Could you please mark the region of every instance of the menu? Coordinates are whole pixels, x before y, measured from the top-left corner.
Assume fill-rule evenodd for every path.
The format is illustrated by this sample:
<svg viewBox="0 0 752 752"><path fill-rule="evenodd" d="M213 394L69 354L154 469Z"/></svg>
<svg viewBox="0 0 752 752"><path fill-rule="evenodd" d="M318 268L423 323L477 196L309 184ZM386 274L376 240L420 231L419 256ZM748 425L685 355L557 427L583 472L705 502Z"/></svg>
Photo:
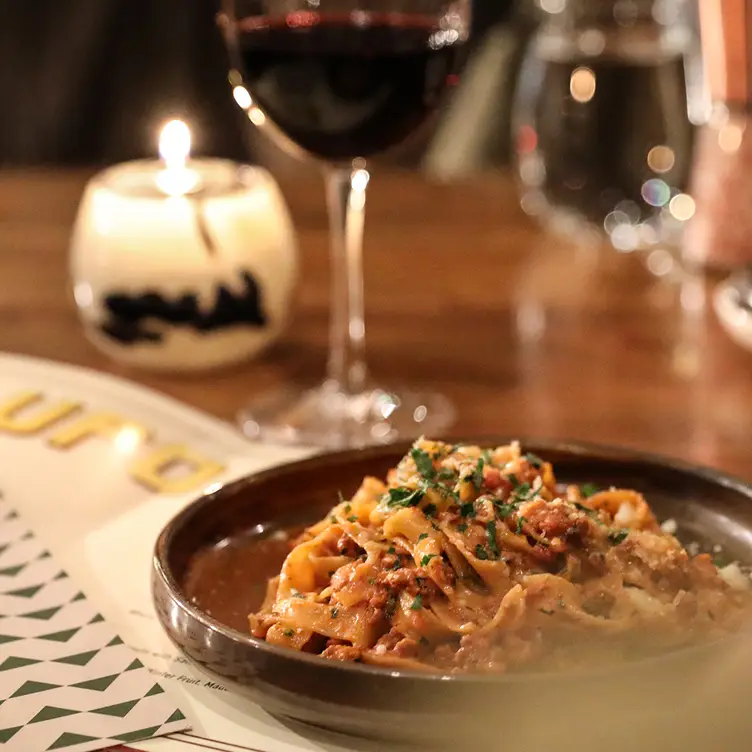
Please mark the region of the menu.
<svg viewBox="0 0 752 752"><path fill-rule="evenodd" d="M74 367L0 353L0 489L9 507L17 511L39 542L124 643L149 672L150 683L164 688L191 724L159 739L127 741L128 748L157 752L194 752L213 749L222 752L337 752L378 749L378 745L341 740L338 736L274 718L247 699L194 670L167 640L152 609L149 582L152 548L162 526L180 509L209 486L236 478L244 474L307 456L312 450L249 443L231 426L160 395L124 381Z"/></svg>

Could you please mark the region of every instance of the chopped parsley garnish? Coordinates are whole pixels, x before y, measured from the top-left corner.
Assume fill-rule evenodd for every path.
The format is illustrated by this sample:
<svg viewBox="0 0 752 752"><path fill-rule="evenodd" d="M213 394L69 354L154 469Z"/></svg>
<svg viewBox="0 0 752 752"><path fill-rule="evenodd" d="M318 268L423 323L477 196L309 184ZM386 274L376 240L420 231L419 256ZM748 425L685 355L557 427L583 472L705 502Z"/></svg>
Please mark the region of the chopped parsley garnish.
<svg viewBox="0 0 752 752"><path fill-rule="evenodd" d="M456 472L448 468L444 468L439 471L438 476L437 476L439 480L454 480L456 476Z"/></svg>
<svg viewBox="0 0 752 752"><path fill-rule="evenodd" d="M351 515L347 517L347 520L352 523L356 522L358 519L359 518L355 515Z"/></svg>
<svg viewBox="0 0 752 752"><path fill-rule="evenodd" d="M419 473L425 480L429 481L434 479L436 475L436 471L433 465L433 461L430 455L422 449L416 448L411 449L411 456Z"/></svg>
<svg viewBox="0 0 752 752"><path fill-rule="evenodd" d="M432 559L436 557L436 555L434 554L427 554L423 556L421 560L420 565L424 567L428 565L428 564Z"/></svg>
<svg viewBox="0 0 752 752"><path fill-rule="evenodd" d="M472 481L475 487L479 492L482 487L484 478L483 469L485 464L485 460L481 457L478 461L472 475Z"/></svg>
<svg viewBox="0 0 752 752"><path fill-rule="evenodd" d="M578 502L575 502L575 507L579 510L585 513L590 516L597 516L597 510L582 504Z"/></svg>
<svg viewBox="0 0 752 752"><path fill-rule="evenodd" d="M429 537L427 533L422 533L418 536L418 540L419 542Z"/></svg>
<svg viewBox="0 0 752 752"><path fill-rule="evenodd" d="M421 489L413 489L402 487L389 489L387 504L391 506L408 507L415 506L420 502L425 492Z"/></svg>
<svg viewBox="0 0 752 752"><path fill-rule="evenodd" d="M345 512L350 513L352 508L350 503L347 503L344 508Z"/></svg>
<svg viewBox="0 0 752 752"><path fill-rule="evenodd" d="M518 503L528 499L532 493L532 490L530 484L526 482L518 484L514 490L513 495Z"/></svg>
<svg viewBox="0 0 752 752"><path fill-rule="evenodd" d="M430 503L423 508L424 514L428 517L433 517L436 513L437 509L436 504Z"/></svg>
<svg viewBox="0 0 752 752"><path fill-rule="evenodd" d="M459 523L456 527L456 530L461 533L463 533L467 530L468 526L466 523L462 522L463 523Z"/></svg>
<svg viewBox="0 0 752 752"><path fill-rule="evenodd" d="M580 486L580 492L583 498L588 498L599 492L598 487L592 483L586 483Z"/></svg>
<svg viewBox="0 0 752 752"><path fill-rule="evenodd" d="M486 560L489 558L489 554L483 546L478 543L475 548L475 557L481 560Z"/></svg>
<svg viewBox="0 0 752 752"><path fill-rule="evenodd" d="M294 635L294 631L293 630L288 628L289 629L285 629L283 633L285 637L291 637Z"/></svg>
<svg viewBox="0 0 752 752"><path fill-rule="evenodd" d="M617 545L624 541L628 536L630 531L626 529L621 529L621 530L609 532L608 537L613 545Z"/></svg>
<svg viewBox="0 0 752 752"><path fill-rule="evenodd" d="M293 590L292 593L292 597L301 599L305 599L305 596L297 590Z"/></svg>
<svg viewBox="0 0 752 752"><path fill-rule="evenodd" d="M460 505L460 513L462 517L468 517L475 516L475 509L474 502L468 502Z"/></svg>
<svg viewBox="0 0 752 752"><path fill-rule="evenodd" d="M332 618L337 618L339 614L339 612L338 608L334 607L336 608L332 608L330 613Z"/></svg>
<svg viewBox="0 0 752 752"><path fill-rule="evenodd" d="M402 568L401 557L397 556L396 560L393 566L392 567L393 570L398 570Z"/></svg>
<svg viewBox="0 0 752 752"><path fill-rule="evenodd" d="M513 503L506 504L494 502L494 507L502 519L507 517L513 513L516 509L517 505Z"/></svg>
<svg viewBox="0 0 752 752"><path fill-rule="evenodd" d="M387 553L390 554L395 554L396 552L396 550L394 546L390 546L387 550Z"/></svg>
<svg viewBox="0 0 752 752"><path fill-rule="evenodd" d="M523 456L531 466L537 469L543 466L543 460L538 456L532 453L527 453Z"/></svg>
<svg viewBox="0 0 752 752"><path fill-rule="evenodd" d="M725 567L728 563L723 556L717 555L712 558L713 565L717 568L721 568Z"/></svg>
<svg viewBox="0 0 752 752"><path fill-rule="evenodd" d="M330 516L330 522L333 523L337 523L337 517L333 514L331 515Z"/></svg>
<svg viewBox="0 0 752 752"><path fill-rule="evenodd" d="M419 611L422 607L422 597L419 593L414 599L409 608L414 611Z"/></svg>
<svg viewBox="0 0 752 752"><path fill-rule="evenodd" d="M384 613L387 619L392 619L395 613L396 609L396 599L394 595L390 595L385 605Z"/></svg>
<svg viewBox="0 0 752 752"><path fill-rule="evenodd" d="M369 585L375 585L376 583L376 582L375 578L369 578L368 577L367 582Z"/></svg>
<svg viewBox="0 0 752 752"><path fill-rule="evenodd" d="M486 465L492 465L492 454L491 450L487 449L486 450L482 450L481 455Z"/></svg>
<svg viewBox="0 0 752 752"><path fill-rule="evenodd" d="M494 557L498 559L500 555L496 537L496 524L494 520L489 520L486 525L486 531L488 542L488 549Z"/></svg>
<svg viewBox="0 0 752 752"><path fill-rule="evenodd" d="M517 526L516 531L518 534L522 532L523 528L523 526L527 523L527 519L523 516L520 516L517 522Z"/></svg>
<svg viewBox="0 0 752 752"><path fill-rule="evenodd" d="M517 488L519 485L519 481L516 475L514 474L508 474L507 479L512 483L513 487L513 488Z"/></svg>

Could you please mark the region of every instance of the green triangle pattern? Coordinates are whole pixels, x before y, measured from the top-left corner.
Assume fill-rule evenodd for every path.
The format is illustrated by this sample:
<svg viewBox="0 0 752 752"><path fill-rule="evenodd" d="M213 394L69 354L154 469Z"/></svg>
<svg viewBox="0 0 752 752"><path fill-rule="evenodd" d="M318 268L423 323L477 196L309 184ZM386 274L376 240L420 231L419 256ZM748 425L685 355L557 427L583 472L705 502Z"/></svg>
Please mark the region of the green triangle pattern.
<svg viewBox="0 0 752 752"><path fill-rule="evenodd" d="M39 591L43 589L44 585L40 583L40 585L33 586L11 591L6 592L5 595L9 595L18 597L29 598L33 598Z"/></svg>
<svg viewBox="0 0 752 752"><path fill-rule="evenodd" d="M2 554L8 549L10 544L3 544L5 545L0 545L0 554Z"/></svg>
<svg viewBox="0 0 752 752"><path fill-rule="evenodd" d="M0 645L16 641L22 639L22 638L16 636L4 635L0 634Z"/></svg>
<svg viewBox="0 0 752 752"><path fill-rule="evenodd" d="M54 659L53 662L62 663L70 665L85 666L90 662L92 658L100 652L99 649Z"/></svg>
<svg viewBox="0 0 752 752"><path fill-rule="evenodd" d="M178 709L173 712L173 713L167 720L164 724L167 724L180 721L185 720L184 714Z"/></svg>
<svg viewBox="0 0 752 752"><path fill-rule="evenodd" d="M159 684L154 684L152 688L148 691L144 697L149 697L165 693L163 689Z"/></svg>
<svg viewBox="0 0 752 752"><path fill-rule="evenodd" d="M51 556L50 552L46 550L45 549L37 558L37 560L41 560L50 558Z"/></svg>
<svg viewBox="0 0 752 752"><path fill-rule="evenodd" d="M12 510L5 516L4 521L10 521L18 519L18 515L17 511L13 510Z"/></svg>
<svg viewBox="0 0 752 752"><path fill-rule="evenodd" d="M73 687L98 691L104 691L118 678L119 674L115 674L95 679L85 681L70 685Z"/></svg>
<svg viewBox="0 0 752 752"><path fill-rule="evenodd" d="M51 684L43 682L27 681L9 697L14 698L58 688L60 685Z"/></svg>
<svg viewBox="0 0 752 752"><path fill-rule="evenodd" d="M71 603L80 601L85 600L85 596L83 592L79 591L73 598L70 602L72 602Z"/></svg>
<svg viewBox="0 0 752 752"><path fill-rule="evenodd" d="M107 645L107 647L110 647L124 644L123 640L118 636L115 636Z"/></svg>
<svg viewBox="0 0 752 752"><path fill-rule="evenodd" d="M41 662L40 660L34 659L10 656L0 663L0 671L9 670L25 666L36 664Z"/></svg>
<svg viewBox="0 0 752 752"><path fill-rule="evenodd" d="M8 728L4 729L0 729L0 744L3 744L9 741L23 726L19 726L17 727Z"/></svg>
<svg viewBox="0 0 752 752"><path fill-rule="evenodd" d="M50 620L60 611L62 607L58 606L59 607L54 607L24 614L21 614L22 617L27 618L32 618L42 620Z"/></svg>
<svg viewBox="0 0 752 752"><path fill-rule="evenodd" d="M80 628L73 628L71 629L39 636L39 639L49 640L59 642L67 642L76 634L80 631Z"/></svg>
<svg viewBox="0 0 752 752"><path fill-rule="evenodd" d="M144 667L144 664L139 660L141 659L135 658L124 671L129 671L138 669Z"/></svg>
<svg viewBox="0 0 752 752"><path fill-rule="evenodd" d="M125 718L130 711L141 701L139 700L133 700L92 710L89 712L121 718Z"/></svg>
<svg viewBox="0 0 752 752"><path fill-rule="evenodd" d="M103 616L101 614L97 614L87 623L89 624L93 624L103 622L104 620Z"/></svg>
<svg viewBox="0 0 752 752"><path fill-rule="evenodd" d="M70 733L64 733L51 745L46 749L49 750L58 749L76 744L80 744L91 741L99 741L98 737L93 737L80 734Z"/></svg>
<svg viewBox="0 0 752 752"><path fill-rule="evenodd" d="M112 737L112 738L122 742L127 743L150 737L154 735L160 728L160 726L153 726L155 727L146 728Z"/></svg>
<svg viewBox="0 0 752 752"><path fill-rule="evenodd" d="M73 710L51 706L46 706L39 711L28 723L37 723L79 713L80 711Z"/></svg>
<svg viewBox="0 0 752 752"><path fill-rule="evenodd" d="M29 530L20 538L21 541L25 541L30 540L34 537L33 531Z"/></svg>
<svg viewBox="0 0 752 752"><path fill-rule="evenodd" d="M53 579L53 581L56 581L68 578L68 574L64 571L60 571Z"/></svg>
<svg viewBox="0 0 752 752"><path fill-rule="evenodd" d="M7 576L11 577L15 576L25 569L27 562L22 564L1 569L0 570L0 576Z"/></svg>

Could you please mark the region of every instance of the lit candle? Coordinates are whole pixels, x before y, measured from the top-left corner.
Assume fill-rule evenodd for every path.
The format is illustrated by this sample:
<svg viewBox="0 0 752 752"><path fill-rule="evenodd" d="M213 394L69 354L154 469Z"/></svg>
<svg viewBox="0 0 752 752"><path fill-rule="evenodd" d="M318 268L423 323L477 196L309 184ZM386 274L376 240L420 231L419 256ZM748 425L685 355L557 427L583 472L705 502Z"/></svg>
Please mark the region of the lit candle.
<svg viewBox="0 0 752 752"><path fill-rule="evenodd" d="M89 340L110 356L133 365L164 370L203 370L248 359L276 338L287 318L290 296L297 272L295 240L287 208L275 181L266 170L219 159L191 158L191 131L183 121L172 120L159 133L159 160L141 160L114 165L91 180L81 201L71 246L71 268L74 296Z"/></svg>
<svg viewBox="0 0 752 752"><path fill-rule="evenodd" d="M159 141L159 152L165 167L156 175L157 186L169 196L182 196L200 188L199 176L196 171L187 166L187 162L190 156L191 142L191 135L188 126L180 120L173 120L166 124L162 130Z"/></svg>

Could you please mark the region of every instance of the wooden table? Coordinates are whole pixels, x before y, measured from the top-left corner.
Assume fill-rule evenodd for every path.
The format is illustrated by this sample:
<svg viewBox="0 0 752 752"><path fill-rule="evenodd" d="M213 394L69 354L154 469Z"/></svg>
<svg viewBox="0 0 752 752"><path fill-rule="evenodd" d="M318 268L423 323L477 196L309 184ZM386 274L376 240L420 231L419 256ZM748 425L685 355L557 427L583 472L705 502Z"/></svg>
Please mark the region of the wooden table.
<svg viewBox="0 0 752 752"><path fill-rule="evenodd" d="M420 382L446 392L459 406L459 418L453 433L526 435L575 438L652 450L711 465L752 478L752 356L735 346L721 331L710 305L711 284L697 277L657 278L646 271L643 257L601 249L580 250L538 230L519 210L513 184L504 176L489 176L454 185L429 184L412 175L376 175L370 190L366 243L367 314L369 358L374 374L390 382ZM104 358L85 341L67 290L66 251L72 220L87 174L38 171L0 174L0 349L74 363L128 377L230 421L244 399L290 377L319 378L325 365L328 308L327 231L321 184L305 175L283 186L299 231L302 262L297 314L282 342L261 359L234 370L195 378L160 376L128 371Z"/></svg>

